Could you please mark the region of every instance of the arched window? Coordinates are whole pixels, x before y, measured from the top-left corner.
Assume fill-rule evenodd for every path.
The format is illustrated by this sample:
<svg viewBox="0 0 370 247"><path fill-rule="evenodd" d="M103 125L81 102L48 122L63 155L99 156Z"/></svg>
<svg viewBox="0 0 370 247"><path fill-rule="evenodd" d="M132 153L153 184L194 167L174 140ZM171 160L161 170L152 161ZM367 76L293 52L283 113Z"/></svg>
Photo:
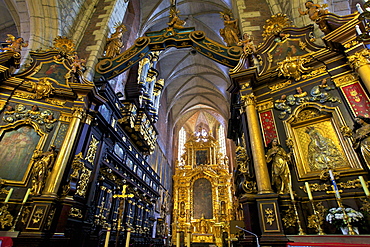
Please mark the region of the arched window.
<svg viewBox="0 0 370 247"><path fill-rule="evenodd" d="M179 132L178 145L178 160L180 161L182 155L184 154L185 150L185 145L184 147L186 140L186 132L184 127L182 127Z"/></svg>
<svg viewBox="0 0 370 247"><path fill-rule="evenodd" d="M226 154L226 146L225 133L224 128L221 124L218 129L218 140L220 147L220 148L219 152L223 154L224 157Z"/></svg>

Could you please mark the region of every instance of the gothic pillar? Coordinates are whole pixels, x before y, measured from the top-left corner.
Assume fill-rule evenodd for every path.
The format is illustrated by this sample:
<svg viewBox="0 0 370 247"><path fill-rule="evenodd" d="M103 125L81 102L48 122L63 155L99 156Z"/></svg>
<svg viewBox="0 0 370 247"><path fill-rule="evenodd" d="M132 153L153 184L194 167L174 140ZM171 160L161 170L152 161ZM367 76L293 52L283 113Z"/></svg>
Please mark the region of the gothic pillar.
<svg viewBox="0 0 370 247"><path fill-rule="evenodd" d="M257 182L258 194L273 193L267 167L265 156L264 146L259 124L256 108L256 102L255 97L252 92L249 94L241 96L244 103L245 116L246 114L248 128L250 136L250 142L251 148L253 155L253 160L255 171L256 178Z"/></svg>
<svg viewBox="0 0 370 247"><path fill-rule="evenodd" d="M73 108L73 115L63 143L61 147L57 158L55 162L51 173L49 176L45 186L43 194L50 195L56 195L62 180L68 160L70 156L72 149L74 143L76 138L80 123L85 114L84 110L81 108Z"/></svg>
<svg viewBox="0 0 370 247"><path fill-rule="evenodd" d="M352 68L358 73L368 91L370 91L370 50L368 49L362 49L364 50L359 51L352 55L348 56L348 59Z"/></svg>

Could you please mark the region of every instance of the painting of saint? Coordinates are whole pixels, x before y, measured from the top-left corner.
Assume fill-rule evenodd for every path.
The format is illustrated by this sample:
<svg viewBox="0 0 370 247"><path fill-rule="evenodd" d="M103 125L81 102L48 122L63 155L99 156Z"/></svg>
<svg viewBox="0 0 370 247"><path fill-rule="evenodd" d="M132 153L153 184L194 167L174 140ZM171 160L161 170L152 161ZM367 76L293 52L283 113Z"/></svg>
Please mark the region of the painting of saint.
<svg viewBox="0 0 370 247"><path fill-rule="evenodd" d="M305 54L307 53L306 51L301 49L298 41L286 40L288 41L284 42L277 43L276 47L271 51L271 53L273 60L273 64L276 65L278 61L279 62L283 61L286 57L300 56Z"/></svg>
<svg viewBox="0 0 370 247"><path fill-rule="evenodd" d="M194 217L195 219L199 219L203 217L206 219L211 219L213 218L213 214L212 191L212 186L209 180L208 180L204 178L200 178L195 181L193 187L193 205Z"/></svg>
<svg viewBox="0 0 370 247"><path fill-rule="evenodd" d="M196 153L196 165L204 165L208 164L208 154L207 150L197 150Z"/></svg>
<svg viewBox="0 0 370 247"><path fill-rule="evenodd" d="M65 68L63 64L57 64L59 63L51 62L53 63L42 64L42 65L41 69L32 77L38 78L42 78L46 77L51 78L58 82L59 84L66 85L66 81L65 76L68 72L69 71Z"/></svg>
<svg viewBox="0 0 370 247"><path fill-rule="evenodd" d="M4 131L1 137L0 142L0 159L1 163L0 170L0 177L4 179L18 181L22 181L24 175L27 170L29 164L34 151L40 139L40 137L31 126L23 126L10 131Z"/></svg>

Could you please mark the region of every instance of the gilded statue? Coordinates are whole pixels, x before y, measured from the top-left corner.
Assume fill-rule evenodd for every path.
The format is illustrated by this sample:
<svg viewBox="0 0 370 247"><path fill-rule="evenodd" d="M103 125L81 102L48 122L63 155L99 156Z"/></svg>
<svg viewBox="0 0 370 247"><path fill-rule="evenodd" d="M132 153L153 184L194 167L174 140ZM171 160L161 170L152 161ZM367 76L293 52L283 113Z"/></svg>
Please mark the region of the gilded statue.
<svg viewBox="0 0 370 247"><path fill-rule="evenodd" d="M181 12L174 7L171 7L170 12L170 22L167 23L168 26L171 27L178 29L184 28L184 26L186 23L186 22L180 19L178 15Z"/></svg>
<svg viewBox="0 0 370 247"><path fill-rule="evenodd" d="M120 54L121 50L121 48L123 48L122 36L125 31L127 31L127 30L124 24L121 24L115 27L116 31L111 35L111 37L106 40L105 53L105 57L108 57L113 58Z"/></svg>
<svg viewBox="0 0 370 247"><path fill-rule="evenodd" d="M323 15L327 14L328 12L328 10L326 10L322 9L328 6L325 4L322 5L313 3L314 2L310 0L305 3L306 10L304 11L301 10L301 8L298 8L300 15L308 15L309 17L312 21L316 21Z"/></svg>
<svg viewBox="0 0 370 247"><path fill-rule="evenodd" d="M328 27L326 23L321 17L329 13L329 11L322 8L325 8L329 5L325 4L322 5L318 4L314 4L313 1L310 0L305 3L306 10L304 11L302 11L299 7L298 10L301 16L302 15L308 15L310 19L318 25L321 31L322 31L326 34L329 32Z"/></svg>
<svg viewBox="0 0 370 247"><path fill-rule="evenodd" d="M32 191L33 195L40 195L45 184L46 180L47 177L55 161L56 155L57 157L56 147L52 144L47 152L43 152L39 150L35 150L32 159L34 162L32 172Z"/></svg>
<svg viewBox="0 0 370 247"><path fill-rule="evenodd" d="M365 160L369 168L370 166L370 118L368 118L361 116L357 116L354 123L353 128L353 136L354 140L353 142L353 146L355 150L360 152Z"/></svg>
<svg viewBox="0 0 370 247"><path fill-rule="evenodd" d="M308 146L308 162L309 166L312 171L319 171L326 168L330 168L341 167L346 166L346 163L341 153L336 145L333 140L327 137L323 136L321 132L314 127L310 126L311 127L307 127L305 132L310 136L310 142Z"/></svg>
<svg viewBox="0 0 370 247"><path fill-rule="evenodd" d="M244 54L248 55L249 54L253 54L257 53L256 48L253 42L253 37L248 34L249 33L244 33L243 35L243 39L238 42L238 46L242 46Z"/></svg>
<svg viewBox="0 0 370 247"><path fill-rule="evenodd" d="M220 29L220 34L223 38L227 46L234 46L238 44L239 42L239 37L240 33L238 27L237 19L233 19L230 15L230 14L225 13L221 12L220 13L224 21L224 28L222 29Z"/></svg>
<svg viewBox="0 0 370 247"><path fill-rule="evenodd" d="M85 67L86 59L79 58L78 55L75 55L73 59L73 62L71 67L71 71L74 73L75 73L80 70L83 70Z"/></svg>
<svg viewBox="0 0 370 247"><path fill-rule="evenodd" d="M1 48L0 49L0 50L5 51L12 51L20 53L22 49L22 47L26 47L28 46L28 42L25 42L23 38L21 37L16 37L10 34L7 34L8 38L6 40L5 47Z"/></svg>
<svg viewBox="0 0 370 247"><path fill-rule="evenodd" d="M278 194L284 194L289 193L289 187L288 187L291 183L291 176L289 166L289 154L285 151L276 138L275 138L267 145L266 162L271 164L272 181L272 185L276 187Z"/></svg>
<svg viewBox="0 0 370 247"><path fill-rule="evenodd" d="M205 214L203 214L198 224L198 232L202 233L203 234L208 233L208 222L205 220L204 215Z"/></svg>

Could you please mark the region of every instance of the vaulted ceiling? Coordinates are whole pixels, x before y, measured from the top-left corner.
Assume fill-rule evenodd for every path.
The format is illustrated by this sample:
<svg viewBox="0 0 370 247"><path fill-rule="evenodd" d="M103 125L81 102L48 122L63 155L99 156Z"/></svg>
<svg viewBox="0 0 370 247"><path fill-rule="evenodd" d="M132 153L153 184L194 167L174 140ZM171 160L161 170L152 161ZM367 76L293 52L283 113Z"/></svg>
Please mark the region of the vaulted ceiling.
<svg viewBox="0 0 370 247"><path fill-rule="evenodd" d="M229 68L217 63L189 48L180 49L172 48L168 48L160 54L160 58L157 67L160 71L160 77L165 79L165 86L164 95L167 99L168 105L167 117L171 117L173 121L178 127L187 126L189 131L194 131L195 125L202 120L198 119L207 116L209 126L212 130L214 124L218 122L226 126L229 112L229 97L227 89L230 85L229 75L228 74ZM224 27L223 21L220 17L220 12L224 12L232 9L231 0L214 0L210 1L198 0L178 0L176 4L179 11L180 19L186 21L185 27L193 27L197 30L205 32L207 37L220 44L225 45L221 36L219 30ZM168 27L170 6L171 6L170 0L153 0L151 1L141 0L141 37L145 32L161 30Z"/></svg>

